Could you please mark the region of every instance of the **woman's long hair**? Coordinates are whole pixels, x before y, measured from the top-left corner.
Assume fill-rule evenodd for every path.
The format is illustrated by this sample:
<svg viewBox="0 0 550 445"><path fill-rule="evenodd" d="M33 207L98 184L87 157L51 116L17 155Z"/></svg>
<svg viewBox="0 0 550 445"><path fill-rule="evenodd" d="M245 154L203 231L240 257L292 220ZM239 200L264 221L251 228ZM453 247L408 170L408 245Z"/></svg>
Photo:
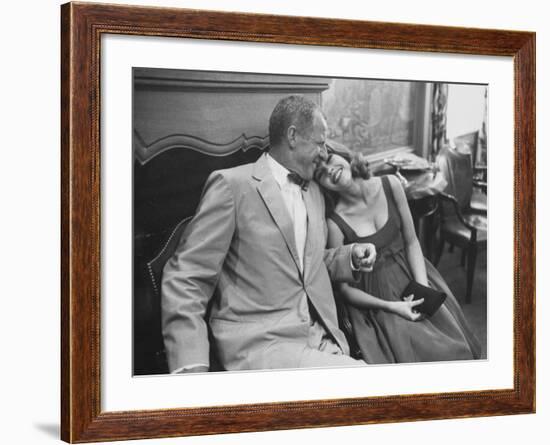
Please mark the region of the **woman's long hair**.
<svg viewBox="0 0 550 445"><path fill-rule="evenodd" d="M338 155L345 159L350 165L350 167L352 178L360 178L366 180L371 177L371 173L369 163L366 158L366 156L361 153L351 151L344 146L340 144L336 147L336 144L327 143L328 154L334 154ZM332 214L338 202L339 197L337 193L326 189L321 186L321 189L325 197L325 216L327 217Z"/></svg>

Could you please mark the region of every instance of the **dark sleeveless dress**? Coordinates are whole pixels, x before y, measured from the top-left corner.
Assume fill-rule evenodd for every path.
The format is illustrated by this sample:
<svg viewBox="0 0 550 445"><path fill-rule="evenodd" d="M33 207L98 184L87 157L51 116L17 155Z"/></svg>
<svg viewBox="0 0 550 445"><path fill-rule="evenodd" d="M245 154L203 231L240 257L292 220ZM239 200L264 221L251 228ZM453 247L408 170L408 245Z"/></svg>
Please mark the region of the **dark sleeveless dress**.
<svg viewBox="0 0 550 445"><path fill-rule="evenodd" d="M348 304L347 306L355 338L365 361L370 364L465 360L478 359L481 353L481 347L467 323L460 307L452 293L439 273L431 263L426 260L426 270L430 287L446 292L447 297L444 303L432 317L417 322L409 321L395 314L376 309L360 309ZM377 257L373 272L363 273L360 280L354 286L376 297L390 301L400 301L402 293L413 277L406 255L404 241L401 230L401 220L388 177L381 178L388 209L388 220L380 230L366 237L359 237L349 225L336 213L330 216L344 234L345 244L357 242L375 244L377 251Z"/></svg>

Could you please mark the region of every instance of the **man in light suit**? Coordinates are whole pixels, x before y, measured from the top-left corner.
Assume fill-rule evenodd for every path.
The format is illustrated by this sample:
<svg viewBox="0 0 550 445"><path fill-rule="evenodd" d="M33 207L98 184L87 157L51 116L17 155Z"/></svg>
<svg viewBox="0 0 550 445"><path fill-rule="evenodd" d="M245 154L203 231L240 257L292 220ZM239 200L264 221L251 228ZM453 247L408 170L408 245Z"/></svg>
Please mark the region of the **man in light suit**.
<svg viewBox="0 0 550 445"><path fill-rule="evenodd" d="M325 119L317 105L301 96L289 96L278 103L271 116L269 125L270 150L254 163L212 173L207 181L195 216L189 225L174 255L165 265L162 283L162 327L170 372L189 372L206 371L209 367L209 325L221 365L227 370L289 368L324 366L343 366L365 364L351 358L343 332L339 329L331 281L354 281L354 270L370 270L375 258L374 245L356 244L326 251L326 229L323 197L317 184L296 184L312 179L315 169L326 155L325 142L327 127ZM211 298L215 298L206 321L207 308Z"/></svg>

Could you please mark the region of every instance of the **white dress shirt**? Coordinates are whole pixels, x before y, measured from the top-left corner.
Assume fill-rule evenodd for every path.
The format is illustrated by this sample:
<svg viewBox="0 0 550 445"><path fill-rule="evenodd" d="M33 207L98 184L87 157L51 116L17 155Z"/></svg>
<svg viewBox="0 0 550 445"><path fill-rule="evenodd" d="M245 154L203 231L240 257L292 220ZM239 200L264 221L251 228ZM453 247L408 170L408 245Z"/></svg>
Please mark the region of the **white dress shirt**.
<svg viewBox="0 0 550 445"><path fill-rule="evenodd" d="M307 234L307 212L302 193L301 187L288 179L288 174L291 172L268 154L266 156L274 177L280 188L284 202L293 223L296 248L299 258L301 272L304 273L304 253ZM302 321L310 323L309 332L308 346L315 350L324 351L333 354L341 354L342 352L338 345L329 337L325 329L316 319L311 317L307 294L304 292L297 304L298 313Z"/></svg>
<svg viewBox="0 0 550 445"><path fill-rule="evenodd" d="M301 271L303 272L304 262L304 254L307 232L307 210L302 195L302 190L300 186L288 179L289 170L283 166L267 153L266 155L268 162L274 177L280 188L283 199L293 224L294 230L294 238L299 259Z"/></svg>

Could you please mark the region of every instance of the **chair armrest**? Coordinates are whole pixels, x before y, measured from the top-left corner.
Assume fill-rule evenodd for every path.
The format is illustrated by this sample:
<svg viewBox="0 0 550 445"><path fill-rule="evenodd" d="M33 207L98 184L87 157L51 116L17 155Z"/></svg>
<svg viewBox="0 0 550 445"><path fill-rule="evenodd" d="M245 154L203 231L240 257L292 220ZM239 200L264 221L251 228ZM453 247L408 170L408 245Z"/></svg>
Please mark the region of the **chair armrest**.
<svg viewBox="0 0 550 445"><path fill-rule="evenodd" d="M442 191L439 195L442 200L452 203L456 214L460 222L469 229L476 235L478 229L473 225L466 221L462 213L458 203L457 199L453 196Z"/></svg>
<svg viewBox="0 0 550 445"><path fill-rule="evenodd" d="M487 182L485 181L473 180L473 186L482 190L483 190L484 193L487 193Z"/></svg>

